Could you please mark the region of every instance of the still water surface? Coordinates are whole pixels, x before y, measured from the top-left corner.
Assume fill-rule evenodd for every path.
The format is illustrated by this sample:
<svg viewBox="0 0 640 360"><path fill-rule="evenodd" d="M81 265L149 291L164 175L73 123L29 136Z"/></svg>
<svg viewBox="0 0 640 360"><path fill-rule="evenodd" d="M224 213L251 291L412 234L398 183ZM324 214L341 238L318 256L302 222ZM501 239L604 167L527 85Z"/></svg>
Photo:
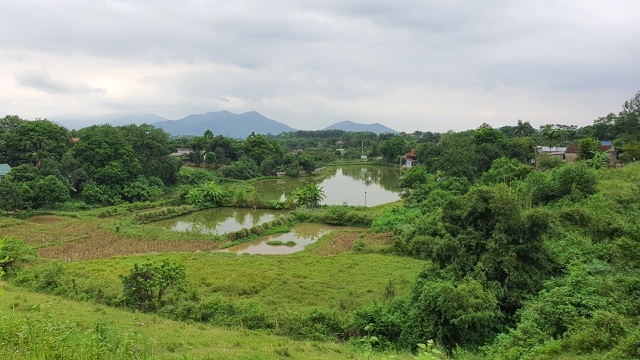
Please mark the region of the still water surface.
<svg viewBox="0 0 640 360"><path fill-rule="evenodd" d="M258 240L242 244L225 249L224 251L233 252L240 254L289 254L301 251L308 245L315 242L321 237L336 229L346 228L344 227L338 227L321 224L300 223L294 226L293 230L287 233L279 234L263 237ZM270 245L266 243L270 241L280 241L283 243L290 241L296 242L294 246L278 245Z"/></svg>
<svg viewBox="0 0 640 360"><path fill-rule="evenodd" d="M311 182L318 182L323 189L327 198L320 204L327 205L373 206L396 201L400 199L399 177L400 170L386 167L366 166L359 165L328 169L321 177L311 177L272 179L259 181L254 184L259 196L265 201L277 199L282 199L299 187ZM174 231L207 234L222 234L252 227L272 220L277 216L284 213L283 211L260 209L230 208L215 208L156 222L155 225L164 227ZM290 239L277 239L285 242Z"/></svg>
<svg viewBox="0 0 640 360"><path fill-rule="evenodd" d="M285 212L281 211L260 209L230 208L214 208L200 211L186 215L159 221L154 223L154 225L165 227L174 231L204 234L216 234L218 235L239 230L244 228L248 228L271 221L277 216Z"/></svg>
<svg viewBox="0 0 640 360"><path fill-rule="evenodd" d="M366 201L366 206L373 206L396 201L400 199L400 191L399 184L400 170L386 167L358 165L335 168L329 168L326 173L319 178L309 177L274 179L263 180L255 183L256 191L265 199L281 199L292 192L297 188L301 187L310 182L316 182L323 188L326 198L320 204L325 205L337 205L364 206Z"/></svg>

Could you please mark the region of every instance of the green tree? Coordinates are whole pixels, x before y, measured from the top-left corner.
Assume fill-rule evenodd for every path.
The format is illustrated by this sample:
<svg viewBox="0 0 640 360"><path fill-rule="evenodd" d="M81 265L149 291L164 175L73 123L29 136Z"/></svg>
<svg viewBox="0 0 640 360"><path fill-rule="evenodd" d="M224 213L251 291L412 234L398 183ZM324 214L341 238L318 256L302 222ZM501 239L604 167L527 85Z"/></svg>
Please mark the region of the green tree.
<svg viewBox="0 0 640 360"><path fill-rule="evenodd" d="M503 183L510 187L513 181L524 179L530 172L534 170L532 166L524 164L515 159L510 159L503 157L493 161L490 169L486 172L482 174L482 182L486 184L494 184Z"/></svg>
<svg viewBox="0 0 640 360"><path fill-rule="evenodd" d="M73 156L82 166L89 178L96 182L96 184L117 187L133 181L142 173L142 167L131 145L126 142L120 130L109 125L101 125L82 129L79 141L73 146Z"/></svg>
<svg viewBox="0 0 640 360"><path fill-rule="evenodd" d="M35 262L37 255L36 248L27 244L22 240L10 237L0 238L0 271L11 274L23 266Z"/></svg>
<svg viewBox="0 0 640 360"><path fill-rule="evenodd" d="M429 176L424 168L420 166L414 166L404 172L400 182L400 187L414 189L421 185L427 183Z"/></svg>
<svg viewBox="0 0 640 360"><path fill-rule="evenodd" d="M121 275L120 279L123 285L123 297L124 303L128 306L135 307L142 311L149 311L157 308L163 306L163 299L168 291L183 292L186 287L186 267L182 264L171 262L168 260L164 260L160 263L145 263L141 265L135 263L128 275Z"/></svg>
<svg viewBox="0 0 640 360"><path fill-rule="evenodd" d="M401 156L405 154L407 150L407 145L405 139L399 136L395 136L390 139L382 142L379 148L380 152L387 163L397 163Z"/></svg>
<svg viewBox="0 0 640 360"><path fill-rule="evenodd" d="M468 346L475 347L485 344L499 330L502 316L499 310L498 301L493 293L485 289L481 283L470 277L466 277L458 282L434 279L425 274L421 275L412 292L405 329L402 335L402 343L407 347L413 347L419 343L425 343L428 339L433 339L451 349L457 346Z"/></svg>
<svg viewBox="0 0 640 360"><path fill-rule="evenodd" d="M6 134L4 138L5 157L11 166L16 166L20 164L31 164L37 167L41 167L43 160L48 159L59 161L62 156L69 148L70 137L67 130L47 120L24 121L13 131Z"/></svg>
<svg viewBox="0 0 640 360"><path fill-rule="evenodd" d="M70 200L69 187L56 177L52 175L48 175L35 183L33 194L33 205L37 208L44 207L53 208L60 204Z"/></svg>
<svg viewBox="0 0 640 360"><path fill-rule="evenodd" d="M246 154L252 159L259 165L267 158L276 155L278 152L282 154L282 149L277 150L280 146L276 144L276 148L274 148L274 143L269 141L264 135L259 134L257 135L250 135L246 140L244 145L245 147Z"/></svg>
<svg viewBox="0 0 640 360"><path fill-rule="evenodd" d="M578 150L578 160L587 160L593 158L598 151L597 147L599 143L596 139L590 138L585 138L580 140Z"/></svg>

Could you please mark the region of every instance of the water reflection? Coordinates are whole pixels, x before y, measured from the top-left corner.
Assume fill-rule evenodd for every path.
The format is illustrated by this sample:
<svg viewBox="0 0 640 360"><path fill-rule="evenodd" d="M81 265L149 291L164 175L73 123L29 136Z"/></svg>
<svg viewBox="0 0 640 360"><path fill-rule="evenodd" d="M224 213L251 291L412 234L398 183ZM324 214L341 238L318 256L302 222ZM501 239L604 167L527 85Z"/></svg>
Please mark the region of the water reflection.
<svg viewBox="0 0 640 360"><path fill-rule="evenodd" d="M175 231L196 233L203 234L222 234L239 230L245 228L249 228L272 220L280 213L272 210L252 209L215 208L165 220L155 222L154 225L165 227Z"/></svg>
<svg viewBox="0 0 640 360"><path fill-rule="evenodd" d="M261 181L254 183L260 197L267 200L282 199L285 194L289 194L297 188L314 181L324 188L326 198L321 204L330 205L365 205L365 191L366 193L366 206L373 206L398 200L400 196L399 180L400 170L386 167L366 166L357 165L337 168L332 168L319 178L304 177L300 178L273 179Z"/></svg>
<svg viewBox="0 0 640 360"><path fill-rule="evenodd" d="M234 252L240 254L289 254L301 251L308 245L316 241L324 235L341 227L337 227L321 224L300 223L294 226L293 231L286 233L273 235L264 237L258 240L228 248L223 251ZM278 241L285 243L292 241L296 244L292 246L286 246L270 245L266 243L271 241Z"/></svg>

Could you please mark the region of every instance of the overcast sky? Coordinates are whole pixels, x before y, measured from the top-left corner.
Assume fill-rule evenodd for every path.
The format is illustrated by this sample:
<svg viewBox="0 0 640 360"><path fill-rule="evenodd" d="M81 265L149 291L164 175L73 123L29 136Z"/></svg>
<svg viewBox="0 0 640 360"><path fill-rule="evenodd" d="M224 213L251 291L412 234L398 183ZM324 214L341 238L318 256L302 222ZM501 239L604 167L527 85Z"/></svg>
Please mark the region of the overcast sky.
<svg viewBox="0 0 640 360"><path fill-rule="evenodd" d="M367 123L379 122L401 131L443 131L476 128L484 122L496 127L515 124L519 118L537 127L550 123L587 125L600 116L621 110L621 104L640 90L640 0L482 0L303 0L222 0L0 0L0 116L13 113L25 118L48 117L64 114L103 114L117 112L150 112L174 120L192 113L226 110L236 113L254 110L298 129L317 129L345 119Z"/></svg>

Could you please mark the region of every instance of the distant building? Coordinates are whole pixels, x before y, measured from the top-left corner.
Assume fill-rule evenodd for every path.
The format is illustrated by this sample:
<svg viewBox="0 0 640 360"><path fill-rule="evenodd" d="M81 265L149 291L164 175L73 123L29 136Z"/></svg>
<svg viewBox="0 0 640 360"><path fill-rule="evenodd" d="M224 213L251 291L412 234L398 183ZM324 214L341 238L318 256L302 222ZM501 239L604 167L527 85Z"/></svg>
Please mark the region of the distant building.
<svg viewBox="0 0 640 360"><path fill-rule="evenodd" d="M180 157L184 155L188 155L193 150L186 148L179 148L174 152L169 155L175 157Z"/></svg>
<svg viewBox="0 0 640 360"><path fill-rule="evenodd" d="M536 146L536 158L544 154L550 156L557 157L568 162L573 162L578 160L578 155L579 145L571 145L567 147L556 147ZM611 141L601 141L601 145L597 146L597 150L608 154L610 165L615 165L617 161L617 157L618 153Z"/></svg>
<svg viewBox="0 0 640 360"><path fill-rule="evenodd" d="M3 180L7 173L8 174L11 170L11 166L5 163L6 164L0 164L0 182Z"/></svg>
<svg viewBox="0 0 640 360"><path fill-rule="evenodd" d="M601 145L596 147L597 151L606 153L609 158L609 165L615 165L617 161L617 151L611 142L601 142ZM577 145L573 145L566 148L565 160L569 162L577 161L579 148Z"/></svg>
<svg viewBox="0 0 640 360"><path fill-rule="evenodd" d="M536 149L536 155L540 155L544 154L552 156L558 157L563 160L565 160L567 147L553 147L541 146L537 146Z"/></svg>
<svg viewBox="0 0 640 360"><path fill-rule="evenodd" d="M417 163L415 152L415 149L412 149L411 151L403 156L404 163L402 167L408 169L418 164Z"/></svg>

